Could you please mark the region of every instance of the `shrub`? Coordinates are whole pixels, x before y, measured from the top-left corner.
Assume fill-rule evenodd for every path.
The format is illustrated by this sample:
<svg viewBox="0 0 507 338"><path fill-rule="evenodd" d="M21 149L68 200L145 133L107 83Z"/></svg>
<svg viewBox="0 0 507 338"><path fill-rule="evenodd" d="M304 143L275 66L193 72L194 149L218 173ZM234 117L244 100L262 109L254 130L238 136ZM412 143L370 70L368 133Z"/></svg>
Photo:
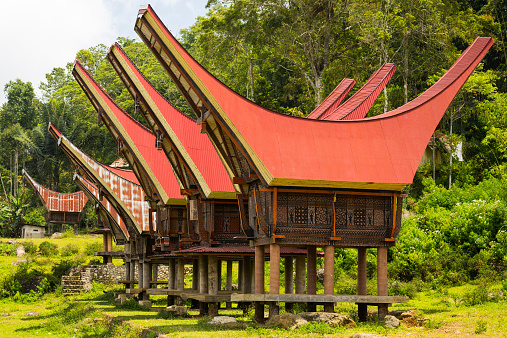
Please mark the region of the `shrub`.
<svg viewBox="0 0 507 338"><path fill-rule="evenodd" d="M71 256L75 255L79 253L79 247L76 245L72 244L68 244L62 248L61 251L61 256Z"/></svg>
<svg viewBox="0 0 507 338"><path fill-rule="evenodd" d="M57 255L58 253L58 249L57 245L48 241L43 241L39 246L39 250L42 256L48 256L46 257Z"/></svg>
<svg viewBox="0 0 507 338"><path fill-rule="evenodd" d="M11 256L16 255L16 248L14 245L5 243L4 242L0 242L0 255L5 256Z"/></svg>
<svg viewBox="0 0 507 338"><path fill-rule="evenodd" d="M93 242L87 244L84 250L84 254L88 256L93 256L94 252L99 252L103 251L103 244L99 242Z"/></svg>
<svg viewBox="0 0 507 338"><path fill-rule="evenodd" d="M30 241L27 241L22 243L23 247L24 245L25 251L26 253L31 254L33 255L37 253L37 245Z"/></svg>

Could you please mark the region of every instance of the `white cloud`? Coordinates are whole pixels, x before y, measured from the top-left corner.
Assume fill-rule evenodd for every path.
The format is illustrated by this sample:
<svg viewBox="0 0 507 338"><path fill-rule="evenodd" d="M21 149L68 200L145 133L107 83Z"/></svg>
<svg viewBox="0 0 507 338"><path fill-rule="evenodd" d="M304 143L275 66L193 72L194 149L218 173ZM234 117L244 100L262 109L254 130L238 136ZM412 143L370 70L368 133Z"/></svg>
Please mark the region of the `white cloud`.
<svg viewBox="0 0 507 338"><path fill-rule="evenodd" d="M45 80L45 74L50 72L54 67L63 67L74 60L75 54L81 49L86 49L101 43L110 46L118 36L138 38L133 29L139 6L147 2L135 0L17 0L15 1L2 1L2 29L0 33L0 103L5 102L3 88L8 81L18 78L26 82L31 82L37 93L40 82ZM151 4L168 28L174 33L192 24L196 16L205 14L206 0L153 0Z"/></svg>

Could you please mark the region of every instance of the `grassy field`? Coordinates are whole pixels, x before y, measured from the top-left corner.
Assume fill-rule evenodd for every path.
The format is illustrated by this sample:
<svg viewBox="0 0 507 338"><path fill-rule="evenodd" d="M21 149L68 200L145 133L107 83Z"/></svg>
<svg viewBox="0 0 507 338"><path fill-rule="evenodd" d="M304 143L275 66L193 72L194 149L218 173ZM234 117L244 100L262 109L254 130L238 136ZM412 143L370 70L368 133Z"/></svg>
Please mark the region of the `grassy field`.
<svg viewBox="0 0 507 338"><path fill-rule="evenodd" d="M234 327L218 327L208 324L209 318L198 318L196 311L189 311L189 318L170 318L162 312L146 309L139 306L135 300L130 300L122 305L115 301L113 291L120 291L119 286L95 284L93 290L77 296L64 297L58 287L55 291L33 299L27 298L5 297L0 300L0 337L36 337L40 336L63 337L139 337L144 332L145 336L156 336L157 332L173 337L247 337L254 336L285 337L318 337L322 336L347 337L359 332L381 334L391 337L460 337L472 335L482 337L507 337L507 326L504 321L507 316L507 302L504 296L506 285L496 284L486 284L482 283L470 284L457 287L428 290L416 293L408 303L395 305L391 310L415 310L424 321L424 325L412 327L403 323L396 329L386 328L384 324L375 320L375 307L370 307L371 314L369 322L359 324L354 328L332 328L324 324L308 324L291 331L261 326L252 322L253 314L251 310L245 317L240 310L220 311L221 315L236 316L240 324ZM86 247L92 243L101 243L101 239L84 235L50 240L57 245L60 251L69 245L79 246L78 255L83 255ZM66 257L43 257L36 254L28 258L48 272L52 264ZM9 263L21 259L14 256L0 256L0 273L2 277L17 268ZM351 315L357 321L356 308L355 304L339 304L334 311ZM156 306L162 306L166 303L163 296L151 298ZM31 239L33 243L39 245L44 239L37 240ZM90 259L87 255L84 260Z"/></svg>
<svg viewBox="0 0 507 338"><path fill-rule="evenodd" d="M389 329L373 319L373 307L371 320L365 323L358 323L357 328L331 328L325 325L309 324L292 331L262 327L252 323L252 312L245 316L239 310L221 311L221 315L233 315L243 324L234 328L228 327L217 327L207 324L208 318L197 318L197 312L190 311L191 318L173 318L165 319L156 311L150 311L137 305L136 300L131 300L122 305L114 301L113 291L118 288L96 284L93 291L77 296L65 297L58 293L47 294L36 303L22 303L7 299L0 301L1 312L10 314L0 317L3 337L29 337L50 335L56 337L138 337L144 328L167 334L171 337L207 337L211 334L215 337L243 337L258 336L281 337L307 337L324 336L347 337L359 332L383 334L389 337L460 337L473 335L481 337L507 337L507 327L504 322L507 317L506 300L497 300L471 306L463 305L463 299L477 286L467 285L443 291L429 291L418 293L409 303L396 305L391 309L416 310L424 318L428 319L423 327L409 327L403 324L397 329ZM344 304L334 309L338 312L355 316L356 307L352 304ZM34 317L29 312L38 312Z"/></svg>

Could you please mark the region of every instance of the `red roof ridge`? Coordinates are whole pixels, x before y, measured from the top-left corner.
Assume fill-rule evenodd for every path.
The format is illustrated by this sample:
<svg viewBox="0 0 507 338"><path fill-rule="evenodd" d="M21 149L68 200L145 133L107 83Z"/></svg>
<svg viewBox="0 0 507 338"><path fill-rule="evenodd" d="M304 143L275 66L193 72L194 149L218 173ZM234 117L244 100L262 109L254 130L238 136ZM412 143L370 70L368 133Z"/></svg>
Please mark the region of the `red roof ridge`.
<svg viewBox="0 0 507 338"><path fill-rule="evenodd" d="M337 108L356 83L357 82L353 79L344 78L335 88L311 113L306 116L306 118L311 119L317 119L321 120L323 119Z"/></svg>
<svg viewBox="0 0 507 338"><path fill-rule="evenodd" d="M357 91L345 102L322 119L334 121L335 120L363 119L367 114L372 105L388 82L396 70L396 66L392 63L385 63L373 73L363 86Z"/></svg>

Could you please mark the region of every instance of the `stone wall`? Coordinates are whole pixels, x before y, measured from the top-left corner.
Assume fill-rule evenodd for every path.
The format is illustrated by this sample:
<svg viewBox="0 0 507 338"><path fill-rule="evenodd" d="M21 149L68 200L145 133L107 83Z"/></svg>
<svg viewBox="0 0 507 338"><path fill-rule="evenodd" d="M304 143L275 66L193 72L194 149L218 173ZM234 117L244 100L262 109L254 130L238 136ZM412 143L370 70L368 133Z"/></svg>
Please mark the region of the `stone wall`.
<svg viewBox="0 0 507 338"><path fill-rule="evenodd" d="M76 275L81 274L81 279L86 282L96 281L101 282L112 283L116 283L120 281L126 280L125 269L125 265L114 265L110 263L106 265L84 265L72 268L69 275ZM168 280L168 265L158 265L158 275L157 280ZM137 265L136 263L135 278L138 281L138 272Z"/></svg>

